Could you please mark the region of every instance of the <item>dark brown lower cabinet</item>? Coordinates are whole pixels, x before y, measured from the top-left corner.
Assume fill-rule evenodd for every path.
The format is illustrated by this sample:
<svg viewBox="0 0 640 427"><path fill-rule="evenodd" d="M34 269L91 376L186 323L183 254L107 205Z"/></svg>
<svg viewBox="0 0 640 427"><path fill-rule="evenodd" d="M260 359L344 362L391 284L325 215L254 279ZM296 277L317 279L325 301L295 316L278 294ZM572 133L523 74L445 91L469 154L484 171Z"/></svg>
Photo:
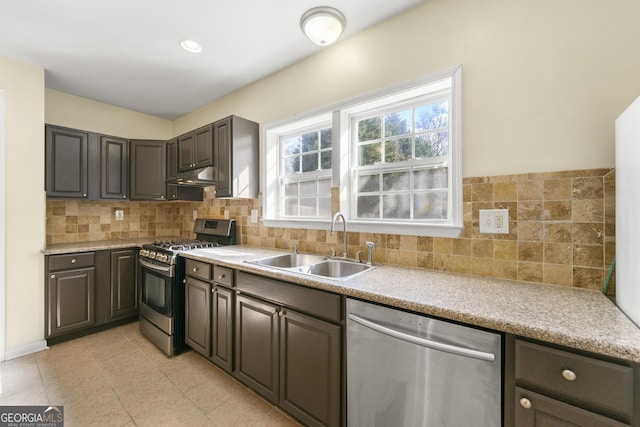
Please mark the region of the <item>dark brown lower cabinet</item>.
<svg viewBox="0 0 640 427"><path fill-rule="evenodd" d="M214 363L228 372L232 372L233 364L233 325L234 291L223 286L215 285L212 294L213 294L211 310L212 340L212 345L210 358Z"/></svg>
<svg viewBox="0 0 640 427"><path fill-rule="evenodd" d="M185 342L193 349L208 358L211 351L211 305L212 285L189 276L185 281Z"/></svg>
<svg viewBox="0 0 640 427"><path fill-rule="evenodd" d="M52 336L75 332L95 325L95 267L59 271L49 274L47 286L47 325L46 336Z"/></svg>
<svg viewBox="0 0 640 427"><path fill-rule="evenodd" d="M239 380L308 426L340 426L341 380L340 368L341 352L341 326L303 314L273 303L241 294L236 296L236 369L234 373Z"/></svg>
<svg viewBox="0 0 640 427"><path fill-rule="evenodd" d="M111 252L110 297L111 297L110 312L110 319L114 320L127 317L134 316L138 313L138 291L136 278L137 270L137 249L128 249L126 250L117 250Z"/></svg>

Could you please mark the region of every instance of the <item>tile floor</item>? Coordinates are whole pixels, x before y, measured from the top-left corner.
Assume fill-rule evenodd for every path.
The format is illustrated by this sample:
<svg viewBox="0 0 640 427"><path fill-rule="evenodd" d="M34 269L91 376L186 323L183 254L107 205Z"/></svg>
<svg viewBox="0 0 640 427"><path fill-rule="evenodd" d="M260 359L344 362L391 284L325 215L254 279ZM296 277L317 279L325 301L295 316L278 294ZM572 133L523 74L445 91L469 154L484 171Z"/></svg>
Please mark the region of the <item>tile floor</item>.
<svg viewBox="0 0 640 427"><path fill-rule="evenodd" d="M138 322L134 322L123 326L53 346L49 349L36 354L0 363L0 405L64 405L65 426L200 426L277 426L294 427L300 425L266 402L195 352L190 351L172 358L167 357L141 335L138 328Z"/></svg>

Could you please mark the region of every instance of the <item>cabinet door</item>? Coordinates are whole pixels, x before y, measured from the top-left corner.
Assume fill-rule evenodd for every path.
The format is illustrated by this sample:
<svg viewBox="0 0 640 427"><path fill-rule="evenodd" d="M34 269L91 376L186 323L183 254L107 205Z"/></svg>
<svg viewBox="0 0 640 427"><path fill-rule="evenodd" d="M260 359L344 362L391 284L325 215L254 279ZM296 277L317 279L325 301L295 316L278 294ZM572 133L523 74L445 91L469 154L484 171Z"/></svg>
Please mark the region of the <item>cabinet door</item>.
<svg viewBox="0 0 640 427"><path fill-rule="evenodd" d="M211 343L211 331L210 327L211 323L211 284L187 276L185 286L185 340L188 345L198 352L206 357L210 357Z"/></svg>
<svg viewBox="0 0 640 427"><path fill-rule="evenodd" d="M166 143L163 141L139 140L132 140L130 143L130 158L131 162L130 175L130 196L132 200L166 200Z"/></svg>
<svg viewBox="0 0 640 427"><path fill-rule="evenodd" d="M187 134L180 136L177 141L178 145L178 171L182 172L190 170L195 167L194 157L195 147L195 139L194 134L195 133L191 132Z"/></svg>
<svg viewBox="0 0 640 427"><path fill-rule="evenodd" d="M194 157L195 168L199 168L213 165L213 143L212 126L208 125L194 131L194 142L195 146Z"/></svg>
<svg viewBox="0 0 640 427"><path fill-rule="evenodd" d="M519 427L546 427L550 426L557 427L573 427L577 426L586 427L621 427L629 425L602 416L542 395L517 387L516 386L515 413L515 425Z"/></svg>
<svg viewBox="0 0 640 427"><path fill-rule="evenodd" d="M62 271L49 274L47 286L47 337L53 336L76 331L93 326L95 322L95 267Z"/></svg>
<svg viewBox="0 0 640 427"><path fill-rule="evenodd" d="M280 406L308 426L340 426L341 381L340 369L341 351L341 334L339 326L289 310L283 309L281 313L280 360Z"/></svg>
<svg viewBox="0 0 640 427"><path fill-rule="evenodd" d="M231 132L232 122L230 117L216 122L213 126L215 151L216 173L216 197L232 197L231 181L232 165L232 151L231 142L232 144Z"/></svg>
<svg viewBox="0 0 640 427"><path fill-rule="evenodd" d="M46 176L46 195L50 197L81 198L88 198L88 133L67 129L47 126L45 130Z"/></svg>
<svg viewBox="0 0 640 427"><path fill-rule="evenodd" d="M276 403L279 395L278 346L279 323L276 306L272 304L240 294L236 298L235 325L235 377L270 401Z"/></svg>
<svg viewBox="0 0 640 427"><path fill-rule="evenodd" d="M110 319L125 318L131 316L135 316L138 312L138 294L136 277L137 271L137 250L129 249L128 250L116 251L111 252L111 270L110 293L111 300L110 309Z"/></svg>
<svg viewBox="0 0 640 427"><path fill-rule="evenodd" d="M220 286L216 286L213 293L212 314L212 347L211 360L216 364L228 372L232 372L233 361L232 357L233 353L233 306L234 294L232 290Z"/></svg>
<svg viewBox="0 0 640 427"><path fill-rule="evenodd" d="M100 198L105 199L128 199L129 156L129 144L127 140L105 136L100 136Z"/></svg>

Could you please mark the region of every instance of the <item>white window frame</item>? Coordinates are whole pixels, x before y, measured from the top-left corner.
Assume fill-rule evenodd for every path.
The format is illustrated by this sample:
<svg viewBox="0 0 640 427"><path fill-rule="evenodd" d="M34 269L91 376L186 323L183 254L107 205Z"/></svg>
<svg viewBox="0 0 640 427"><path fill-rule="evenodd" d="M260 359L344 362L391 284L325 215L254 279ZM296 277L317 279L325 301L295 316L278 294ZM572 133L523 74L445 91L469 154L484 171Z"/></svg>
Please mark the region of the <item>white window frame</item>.
<svg viewBox="0 0 640 427"><path fill-rule="evenodd" d="M264 226L319 229L328 229L332 219L295 220L278 217L276 209L278 195L276 189L278 182L274 174L278 162L277 141L273 138L276 132L284 133L291 126L312 125L319 117L332 118L332 136L333 156L332 163L333 187L339 187L340 210L348 221L348 231L440 237L457 237L463 229L462 176L462 98L461 94L462 67L457 65L411 81L405 82L377 91L359 96L351 99L296 118L265 126L263 169L263 212ZM350 131L352 117L363 112L376 108L376 102L380 108L413 99L432 92L442 81L451 81L449 114L449 171L448 175L450 192L448 219L439 221L414 221L368 220L358 219L353 215L355 211L352 182L353 175L352 164L353 157Z"/></svg>

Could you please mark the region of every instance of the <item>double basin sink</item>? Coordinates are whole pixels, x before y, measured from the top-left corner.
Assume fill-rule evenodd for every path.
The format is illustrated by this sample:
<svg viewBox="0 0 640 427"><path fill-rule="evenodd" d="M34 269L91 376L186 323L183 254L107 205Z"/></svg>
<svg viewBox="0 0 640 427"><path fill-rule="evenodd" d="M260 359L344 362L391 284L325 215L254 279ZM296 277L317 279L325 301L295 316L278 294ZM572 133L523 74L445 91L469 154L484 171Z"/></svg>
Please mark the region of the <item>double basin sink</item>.
<svg viewBox="0 0 640 427"><path fill-rule="evenodd" d="M340 280L346 280L374 268L372 265L364 264L342 259L331 258L319 255L292 253L288 254L278 255L251 260L247 260L246 262L267 267L271 267L314 276Z"/></svg>

